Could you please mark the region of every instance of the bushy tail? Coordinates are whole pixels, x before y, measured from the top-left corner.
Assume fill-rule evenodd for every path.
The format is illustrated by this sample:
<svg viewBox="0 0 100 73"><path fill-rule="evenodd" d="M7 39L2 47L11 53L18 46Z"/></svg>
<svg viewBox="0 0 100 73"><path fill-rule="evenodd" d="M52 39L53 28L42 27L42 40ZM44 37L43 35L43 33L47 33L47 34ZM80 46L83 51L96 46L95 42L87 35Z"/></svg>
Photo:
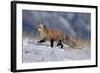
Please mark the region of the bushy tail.
<svg viewBox="0 0 100 73"><path fill-rule="evenodd" d="M66 44L72 48L76 48L77 46L76 42L72 40L72 39L67 36L66 35L63 41L64 44Z"/></svg>

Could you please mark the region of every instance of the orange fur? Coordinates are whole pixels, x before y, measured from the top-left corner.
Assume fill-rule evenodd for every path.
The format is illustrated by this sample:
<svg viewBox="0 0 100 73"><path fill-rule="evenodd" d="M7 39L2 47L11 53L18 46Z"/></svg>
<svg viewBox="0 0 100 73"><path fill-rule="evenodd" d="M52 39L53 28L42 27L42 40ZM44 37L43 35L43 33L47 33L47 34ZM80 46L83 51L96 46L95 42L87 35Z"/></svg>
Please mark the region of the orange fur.
<svg viewBox="0 0 100 73"><path fill-rule="evenodd" d="M56 42L58 43L60 39L63 43L64 43L68 45L73 48L76 47L76 43L73 41L67 36L65 36L64 32L60 31L61 30L47 28L44 24L40 24L38 29L43 39L44 38L47 40L51 40L52 39Z"/></svg>

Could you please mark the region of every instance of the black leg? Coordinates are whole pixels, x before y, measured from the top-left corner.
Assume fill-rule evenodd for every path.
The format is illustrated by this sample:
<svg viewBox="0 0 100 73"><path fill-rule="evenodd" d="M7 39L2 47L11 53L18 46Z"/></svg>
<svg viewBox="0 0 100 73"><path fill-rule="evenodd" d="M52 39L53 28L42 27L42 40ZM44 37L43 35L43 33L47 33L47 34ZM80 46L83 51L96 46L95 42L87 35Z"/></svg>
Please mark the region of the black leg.
<svg viewBox="0 0 100 73"><path fill-rule="evenodd" d="M63 48L63 45L60 39L59 42L57 44L58 47L60 44L61 48Z"/></svg>
<svg viewBox="0 0 100 73"><path fill-rule="evenodd" d="M53 47L54 40L52 39L51 41L50 39L51 47Z"/></svg>
<svg viewBox="0 0 100 73"><path fill-rule="evenodd" d="M61 48L63 48L63 44L62 44L61 40L59 40Z"/></svg>
<svg viewBox="0 0 100 73"><path fill-rule="evenodd" d="M61 48L63 48L63 44L61 42Z"/></svg>
<svg viewBox="0 0 100 73"><path fill-rule="evenodd" d="M57 45L58 46L61 44L58 42Z"/></svg>
<svg viewBox="0 0 100 73"><path fill-rule="evenodd" d="M42 43L45 42L45 39L41 39L43 40L38 41L38 43Z"/></svg>

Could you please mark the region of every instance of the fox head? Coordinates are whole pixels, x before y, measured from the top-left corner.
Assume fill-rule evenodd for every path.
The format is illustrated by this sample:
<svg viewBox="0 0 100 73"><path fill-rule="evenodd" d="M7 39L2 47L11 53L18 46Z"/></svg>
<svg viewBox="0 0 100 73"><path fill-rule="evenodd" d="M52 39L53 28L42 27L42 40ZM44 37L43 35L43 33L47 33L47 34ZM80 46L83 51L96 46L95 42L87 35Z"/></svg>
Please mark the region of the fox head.
<svg viewBox="0 0 100 73"><path fill-rule="evenodd" d="M38 31L40 32L44 32L46 29L46 28L45 24L41 23L40 24L38 27Z"/></svg>

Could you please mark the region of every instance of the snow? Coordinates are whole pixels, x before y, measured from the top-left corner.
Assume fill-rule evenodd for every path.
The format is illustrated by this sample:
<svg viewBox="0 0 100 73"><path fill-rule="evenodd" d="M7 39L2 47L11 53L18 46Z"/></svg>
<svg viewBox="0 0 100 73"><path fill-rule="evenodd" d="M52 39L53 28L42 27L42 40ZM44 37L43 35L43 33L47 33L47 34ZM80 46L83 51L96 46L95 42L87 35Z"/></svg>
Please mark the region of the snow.
<svg viewBox="0 0 100 73"><path fill-rule="evenodd" d="M64 44L64 48L62 49L56 46L55 45L52 49L50 46L50 43L48 41L44 43L40 44L36 42L39 41L35 39L34 41L34 39L24 38L23 39L23 50L22 59L23 63L39 62L43 62L56 61L62 61L67 60L65 61L76 60L84 60L92 58L90 56L90 48L85 48L77 49L73 49Z"/></svg>

